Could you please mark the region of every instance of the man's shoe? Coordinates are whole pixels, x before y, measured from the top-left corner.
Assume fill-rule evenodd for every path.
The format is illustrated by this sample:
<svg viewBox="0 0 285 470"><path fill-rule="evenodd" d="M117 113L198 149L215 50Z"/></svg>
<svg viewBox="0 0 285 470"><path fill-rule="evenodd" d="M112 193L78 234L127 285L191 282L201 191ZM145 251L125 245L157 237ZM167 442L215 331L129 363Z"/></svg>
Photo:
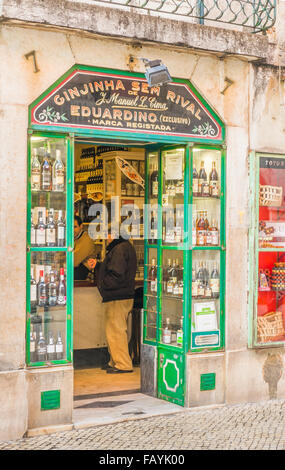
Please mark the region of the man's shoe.
<svg viewBox="0 0 285 470"><path fill-rule="evenodd" d="M101 367L101 370L107 370L112 368L112 365L111 367L108 363L104 365Z"/></svg>
<svg viewBox="0 0 285 470"><path fill-rule="evenodd" d="M127 373L131 373L134 371L132 370L122 370L118 369L115 367L111 367L107 369L106 372L110 374Z"/></svg>

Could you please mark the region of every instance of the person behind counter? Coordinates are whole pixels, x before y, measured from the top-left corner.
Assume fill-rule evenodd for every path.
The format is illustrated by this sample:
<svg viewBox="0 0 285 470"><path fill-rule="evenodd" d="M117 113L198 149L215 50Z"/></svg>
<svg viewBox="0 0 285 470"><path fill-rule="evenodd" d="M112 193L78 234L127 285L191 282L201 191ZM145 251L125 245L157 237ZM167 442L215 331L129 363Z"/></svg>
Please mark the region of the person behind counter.
<svg viewBox="0 0 285 470"><path fill-rule="evenodd" d="M83 225L82 220L79 216L75 216L74 219L74 280L86 280L88 274L90 270L87 262L89 258L95 257L95 249L94 244L87 232L83 230Z"/></svg>
<svg viewBox="0 0 285 470"><path fill-rule="evenodd" d="M112 240L109 232L107 242L106 257L102 263L98 262L95 258L88 261L90 268L95 268L98 289L102 297L102 302L106 303L105 318L105 329L110 359L109 363L103 367L107 372L112 374L133 372L132 367L132 361L129 352L128 345L127 324L128 316L133 307L135 291L135 277L137 266L136 252L132 244L127 240L121 237Z"/></svg>

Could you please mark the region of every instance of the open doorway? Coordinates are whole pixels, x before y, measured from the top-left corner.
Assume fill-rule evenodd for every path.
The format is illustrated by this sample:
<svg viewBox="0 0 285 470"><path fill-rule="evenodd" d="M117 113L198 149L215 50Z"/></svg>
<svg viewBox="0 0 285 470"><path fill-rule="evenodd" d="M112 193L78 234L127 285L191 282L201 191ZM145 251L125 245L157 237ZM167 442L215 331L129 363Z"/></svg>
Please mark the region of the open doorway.
<svg viewBox="0 0 285 470"><path fill-rule="evenodd" d="M104 205L108 214L109 222L111 217L121 224L128 216L128 206L133 205L138 209L139 220L137 225L138 229L130 239L135 249L137 258L137 268L135 282L135 298L133 308L128 318L128 329L129 351L133 366L132 373L115 375L109 374L101 368L109 362L109 356L105 330L105 305L98 291L95 272L88 265L86 259L82 259L75 249L74 258L74 329L73 333L74 353L74 395L75 401L87 398L105 397L117 395L133 394L140 391L140 353L141 331L141 313L143 298L144 253L143 222L144 187L136 182L136 178L132 177L133 169L144 181L145 165L145 150L143 146L127 145L116 143L100 142L91 139L85 140L79 139L75 141L74 156L74 223L75 247L78 243L76 239L83 231L87 233L92 246L92 252L89 256L103 262L106 252L106 240L98 235L98 223L96 218L100 211L100 205ZM127 162L129 173L122 171L121 161Z"/></svg>

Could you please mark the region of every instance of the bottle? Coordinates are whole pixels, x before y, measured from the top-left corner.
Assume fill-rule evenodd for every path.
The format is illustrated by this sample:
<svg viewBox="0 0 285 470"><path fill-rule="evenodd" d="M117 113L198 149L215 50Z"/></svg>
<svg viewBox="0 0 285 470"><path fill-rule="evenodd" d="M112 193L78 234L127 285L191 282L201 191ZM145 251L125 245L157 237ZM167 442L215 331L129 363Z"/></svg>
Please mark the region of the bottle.
<svg viewBox="0 0 285 470"><path fill-rule="evenodd" d="M207 181L207 176L206 172L204 168L204 161L201 161L201 165L199 173L198 184L198 190L199 196L202 196L202 187L205 181Z"/></svg>
<svg viewBox="0 0 285 470"><path fill-rule="evenodd" d="M64 269L62 268L60 268L60 278L58 288L58 293L57 304L60 305L66 305L66 285L64 275Z"/></svg>
<svg viewBox="0 0 285 470"><path fill-rule="evenodd" d="M198 297L198 292L199 280L197 278L197 274L195 266L193 264L192 269L192 298L194 298Z"/></svg>
<svg viewBox="0 0 285 470"><path fill-rule="evenodd" d="M183 211L177 209L176 212L176 223L174 229L174 237L175 243L180 243L182 242L183 226Z"/></svg>
<svg viewBox="0 0 285 470"><path fill-rule="evenodd" d="M169 327L170 323L169 318L166 318L166 325L163 330L162 341L165 344L171 344L171 331Z"/></svg>
<svg viewBox="0 0 285 470"><path fill-rule="evenodd" d="M150 229L150 244L156 244L157 242L157 228L153 212L151 212Z"/></svg>
<svg viewBox="0 0 285 470"><path fill-rule="evenodd" d="M65 171L64 165L61 158L61 152L58 148L56 151L56 158L53 165L52 172L52 187L53 191L57 191L60 192L64 191L64 169Z"/></svg>
<svg viewBox="0 0 285 470"><path fill-rule="evenodd" d="M38 159L37 154L37 149L33 148L33 155L31 163L31 190L38 191L41 189L41 165Z"/></svg>
<svg viewBox="0 0 285 470"><path fill-rule="evenodd" d="M212 296L212 291L210 286L208 282L206 282L205 291L205 298L211 298Z"/></svg>
<svg viewBox="0 0 285 470"><path fill-rule="evenodd" d="M212 163L212 169L209 176L209 180L210 196L218 198L219 196L219 189L218 180L219 180L215 162L214 160Z"/></svg>
<svg viewBox="0 0 285 470"><path fill-rule="evenodd" d="M50 162L48 156L47 152L45 152L42 164L41 173L41 189L45 191L50 191L52 186L52 170Z"/></svg>
<svg viewBox="0 0 285 470"><path fill-rule="evenodd" d="M51 272L50 275L50 281L48 285L48 305L51 306L56 306L57 304L57 285L54 272Z"/></svg>
<svg viewBox="0 0 285 470"><path fill-rule="evenodd" d="M53 212L51 211L49 211L47 224L46 227L46 245L50 247L52 247L56 246L56 226L53 219Z"/></svg>
<svg viewBox="0 0 285 470"><path fill-rule="evenodd" d="M192 188L193 193L193 197L198 197L199 195L199 180L198 173L195 167L193 166L192 183L193 187Z"/></svg>
<svg viewBox="0 0 285 470"><path fill-rule="evenodd" d="M166 293L169 294L173 294L173 286L172 271L173 267L171 265L171 259L168 259L168 265L166 275Z"/></svg>
<svg viewBox="0 0 285 470"><path fill-rule="evenodd" d="M36 362L36 343L35 336L33 332L30 332L30 362Z"/></svg>
<svg viewBox="0 0 285 470"><path fill-rule="evenodd" d="M46 226L43 221L42 213L43 212L39 211L38 216L38 223L35 230L36 232L36 244L38 247L42 247L46 246Z"/></svg>
<svg viewBox="0 0 285 470"><path fill-rule="evenodd" d="M30 289L30 301L31 309L37 306L37 286L36 281L33 276L33 268L31 268L31 272Z"/></svg>
<svg viewBox="0 0 285 470"><path fill-rule="evenodd" d="M163 268L163 292L166 293L167 293L167 285L169 278L169 273L171 269L171 259L168 259L167 264L167 266Z"/></svg>
<svg viewBox="0 0 285 470"><path fill-rule="evenodd" d="M45 362L47 359L47 347L45 339L41 330L39 334L39 339L37 343L36 351L37 355L37 361L40 362Z"/></svg>
<svg viewBox="0 0 285 470"><path fill-rule="evenodd" d="M63 358L63 344L60 331L58 333L56 345L56 360L62 360Z"/></svg>
<svg viewBox="0 0 285 470"><path fill-rule="evenodd" d="M151 183L151 196L156 197L158 196L158 165L155 163L154 162L153 169L153 170L150 177Z"/></svg>
<svg viewBox="0 0 285 470"><path fill-rule="evenodd" d="M210 186L208 181L207 179L203 181L201 189L201 195L204 197L209 197L210 195Z"/></svg>
<svg viewBox="0 0 285 470"><path fill-rule="evenodd" d="M219 272L217 268L217 266L215 263L213 270L212 270L209 282L212 292L212 297L216 299L219 298L220 292L220 279Z"/></svg>
<svg viewBox="0 0 285 470"><path fill-rule="evenodd" d="M212 246L212 228L209 224L208 222L208 226L206 230L206 245L208 246Z"/></svg>
<svg viewBox="0 0 285 470"><path fill-rule="evenodd" d="M56 347L52 333L50 331L47 347L47 360L50 361L55 360L56 358Z"/></svg>
<svg viewBox="0 0 285 470"><path fill-rule="evenodd" d="M172 292L173 296L174 295L174 289L176 286L176 290L175 291L177 291L178 283L177 285L178 279L178 272L175 259L173 261L172 268L170 274L170 279L173 287Z"/></svg>
<svg viewBox="0 0 285 470"><path fill-rule="evenodd" d="M201 298L203 298L205 295L205 281L203 264L201 261L200 264L197 274L198 287L197 292L197 296Z"/></svg>
<svg viewBox="0 0 285 470"><path fill-rule="evenodd" d="M151 266L149 274L150 285L150 289L153 294L156 294L157 292L157 274L156 261L153 257L151 264Z"/></svg>
<svg viewBox="0 0 285 470"><path fill-rule="evenodd" d="M35 226L33 222L33 214L31 214L31 245L34 246L36 245L36 231Z"/></svg>
<svg viewBox="0 0 285 470"><path fill-rule="evenodd" d="M217 224L215 220L213 220L211 230L211 242L212 246L218 246L219 244L219 231L217 227Z"/></svg>
<svg viewBox="0 0 285 470"><path fill-rule="evenodd" d="M45 281L44 275L44 271L42 269L40 272L40 277L39 281L37 285L37 303L39 307L44 307L47 303L47 287Z"/></svg>
<svg viewBox="0 0 285 470"><path fill-rule="evenodd" d="M183 343L183 318L180 318L180 327L177 331L177 340L176 338L177 344L178 346L182 347Z"/></svg>
<svg viewBox="0 0 285 470"><path fill-rule="evenodd" d="M205 242L205 236L206 232L205 225L204 212L200 210L198 218L199 217L196 228L196 242L197 246L204 246Z"/></svg>
<svg viewBox="0 0 285 470"><path fill-rule="evenodd" d="M60 210L58 215L57 230L57 245L60 247L64 247L65 245L65 223L62 216L62 211Z"/></svg>

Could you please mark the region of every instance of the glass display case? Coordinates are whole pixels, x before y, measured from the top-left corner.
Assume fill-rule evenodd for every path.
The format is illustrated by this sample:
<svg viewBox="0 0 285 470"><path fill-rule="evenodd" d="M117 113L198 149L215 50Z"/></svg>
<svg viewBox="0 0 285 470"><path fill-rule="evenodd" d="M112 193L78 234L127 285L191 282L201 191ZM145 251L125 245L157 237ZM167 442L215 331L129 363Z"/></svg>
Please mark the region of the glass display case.
<svg viewBox="0 0 285 470"><path fill-rule="evenodd" d="M224 344L223 320L224 312L225 245L224 238L224 156L221 149L199 146L162 149L148 153L146 200L148 215L146 219L146 247L144 324L145 328L144 339L184 350L197 351L205 349L221 349Z"/></svg>
<svg viewBox="0 0 285 470"><path fill-rule="evenodd" d="M262 347L285 342L285 302L284 298L285 288L285 155L251 154L251 176L253 184L252 215L253 221L251 235L251 256L255 256L252 262L252 269L253 297L250 302L253 309L252 315L253 323L250 327L252 334L249 345Z"/></svg>
<svg viewBox="0 0 285 470"><path fill-rule="evenodd" d="M28 187L27 238L27 364L34 366L71 362L71 330L72 308L72 279L73 275L72 258L73 239L72 234L67 231L67 227L72 226L72 191L70 174L72 170L69 139L62 137L50 137L31 135L29 143Z"/></svg>

